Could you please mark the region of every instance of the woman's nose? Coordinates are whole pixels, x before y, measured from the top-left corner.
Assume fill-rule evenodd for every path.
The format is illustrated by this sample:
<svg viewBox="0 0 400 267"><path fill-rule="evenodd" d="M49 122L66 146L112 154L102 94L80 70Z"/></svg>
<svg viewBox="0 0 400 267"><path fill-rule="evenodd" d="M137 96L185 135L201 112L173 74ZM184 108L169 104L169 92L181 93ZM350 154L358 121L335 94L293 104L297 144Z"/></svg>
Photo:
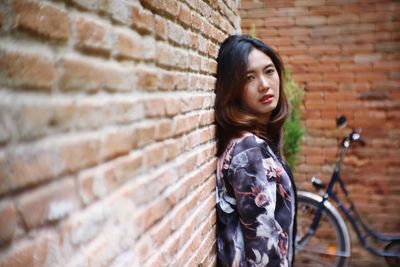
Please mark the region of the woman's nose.
<svg viewBox="0 0 400 267"><path fill-rule="evenodd" d="M259 88L260 91L268 90L270 88L268 80L266 77L262 77L261 75L260 79Z"/></svg>

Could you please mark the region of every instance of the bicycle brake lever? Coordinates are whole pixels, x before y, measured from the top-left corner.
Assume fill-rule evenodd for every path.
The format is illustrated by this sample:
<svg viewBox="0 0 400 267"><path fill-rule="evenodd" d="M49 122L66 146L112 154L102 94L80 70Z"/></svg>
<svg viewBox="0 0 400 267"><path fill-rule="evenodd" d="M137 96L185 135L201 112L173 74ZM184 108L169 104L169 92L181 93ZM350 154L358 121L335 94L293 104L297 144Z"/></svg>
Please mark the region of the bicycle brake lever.
<svg viewBox="0 0 400 267"><path fill-rule="evenodd" d="M324 189L325 188L325 184L319 179L317 177L313 176L311 179L311 182L314 187L319 191Z"/></svg>

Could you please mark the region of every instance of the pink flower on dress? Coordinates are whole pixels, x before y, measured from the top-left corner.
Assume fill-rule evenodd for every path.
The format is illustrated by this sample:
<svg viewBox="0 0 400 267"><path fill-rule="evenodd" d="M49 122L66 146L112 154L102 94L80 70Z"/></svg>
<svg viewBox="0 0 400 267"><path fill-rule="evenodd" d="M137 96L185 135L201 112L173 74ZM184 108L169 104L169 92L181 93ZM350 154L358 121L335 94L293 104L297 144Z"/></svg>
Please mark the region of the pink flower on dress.
<svg viewBox="0 0 400 267"><path fill-rule="evenodd" d="M280 166L276 166L275 170L276 172L276 174L279 178L283 172L283 168Z"/></svg>
<svg viewBox="0 0 400 267"><path fill-rule="evenodd" d="M265 207L269 202L268 196L263 192L259 192L261 193L258 193L255 199L255 204L259 207Z"/></svg>

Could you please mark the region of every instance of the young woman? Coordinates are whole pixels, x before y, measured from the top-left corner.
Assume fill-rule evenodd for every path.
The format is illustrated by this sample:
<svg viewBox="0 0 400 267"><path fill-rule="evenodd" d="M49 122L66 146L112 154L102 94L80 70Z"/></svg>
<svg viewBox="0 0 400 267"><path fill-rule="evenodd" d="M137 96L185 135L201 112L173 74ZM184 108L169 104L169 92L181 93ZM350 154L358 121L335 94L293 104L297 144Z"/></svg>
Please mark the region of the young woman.
<svg viewBox="0 0 400 267"><path fill-rule="evenodd" d="M296 191L291 172L281 158L282 138L282 126L288 115L288 103L283 86L283 65L277 54L269 47L261 41L247 36L235 35L229 37L222 43L217 60L217 69L215 109L218 165L217 170L217 245L218 266L264 266L277 267L293 266L295 229Z"/></svg>

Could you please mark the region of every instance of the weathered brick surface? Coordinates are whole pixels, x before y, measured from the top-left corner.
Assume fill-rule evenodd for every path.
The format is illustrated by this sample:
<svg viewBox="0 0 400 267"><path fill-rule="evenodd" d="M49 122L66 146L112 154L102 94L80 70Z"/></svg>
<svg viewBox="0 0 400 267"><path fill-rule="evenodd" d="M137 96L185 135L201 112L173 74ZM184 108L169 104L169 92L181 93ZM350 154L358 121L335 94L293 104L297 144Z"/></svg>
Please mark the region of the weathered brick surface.
<svg viewBox="0 0 400 267"><path fill-rule="evenodd" d="M5 201L2 203L0 203L0 223L2 226L0 230L0 243L3 244L10 242L13 238L16 233L17 227L17 213L13 203Z"/></svg>
<svg viewBox="0 0 400 267"><path fill-rule="evenodd" d="M64 10L57 7L51 4L45 3L39 3L32 1L17 0L13 1L14 21L14 25L19 29L34 33L46 37L52 38L56 40L66 41L70 35L68 21L68 13Z"/></svg>
<svg viewBox="0 0 400 267"><path fill-rule="evenodd" d="M390 0L384 1L266 1L268 2L246 0L241 3L242 28L244 33L253 31L259 37L276 48L279 52L294 78L304 89L304 96L302 122L305 127L305 136L302 142L302 149L295 175L298 188L312 190L309 180L314 174L325 181L329 180L337 156L339 143L346 131L335 130L335 118L340 114L346 115L350 126L363 128L362 136L367 143L367 147L358 147L352 148L346 160L342 175L349 187L350 192L366 221L381 232L397 232L400 228L400 219L394 215L400 212L398 178L400 163L399 126L398 119L400 94L396 93L399 87L399 59L398 55L399 39L399 25L395 18L400 9L399 3ZM362 249L352 231L353 252L350 266L385 266L384 259L372 256Z"/></svg>
<svg viewBox="0 0 400 267"><path fill-rule="evenodd" d="M1 85L6 86L23 87L23 89L30 89L37 90L35 89L50 91L55 77L56 72L55 65L51 58L47 55L38 55L30 51L28 52L16 50L12 46L4 49L0 46L0 81Z"/></svg>
<svg viewBox="0 0 400 267"><path fill-rule="evenodd" d="M227 35L239 31L239 15L236 1L201 1L154 0L134 1L105 0L37 1L33 0L12 0L0 2L0 267L19 266L165 266L215 266L215 224L214 197L216 160L213 105L216 61L219 45ZM376 65L377 69L386 69L386 65Z"/></svg>

